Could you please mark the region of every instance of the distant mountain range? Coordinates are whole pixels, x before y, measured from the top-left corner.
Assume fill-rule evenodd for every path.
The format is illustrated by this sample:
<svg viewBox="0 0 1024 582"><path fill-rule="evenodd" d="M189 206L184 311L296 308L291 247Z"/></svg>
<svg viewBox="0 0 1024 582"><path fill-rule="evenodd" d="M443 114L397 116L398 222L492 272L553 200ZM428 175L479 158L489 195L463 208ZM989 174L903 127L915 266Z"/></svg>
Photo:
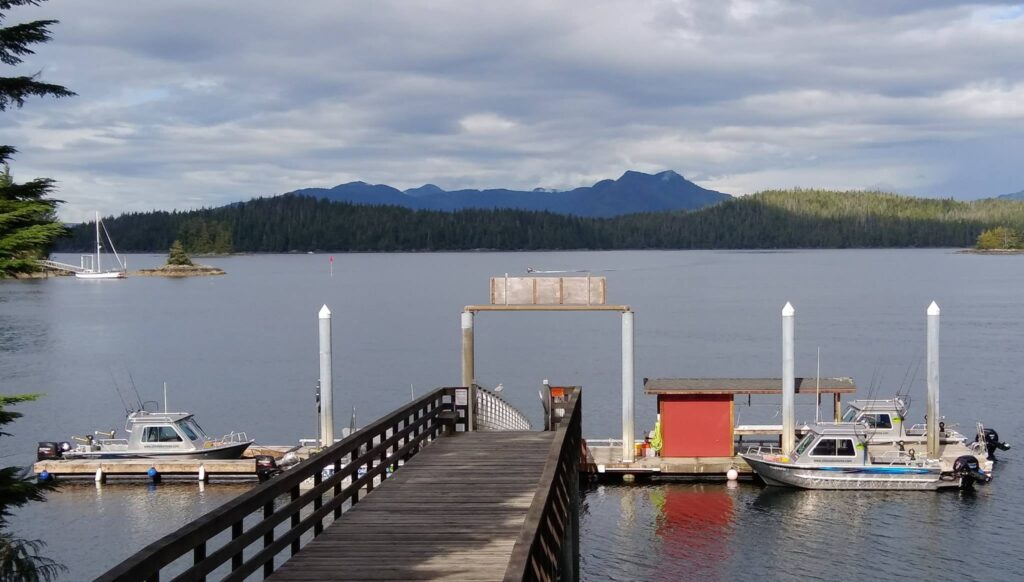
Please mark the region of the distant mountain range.
<svg viewBox="0 0 1024 582"><path fill-rule="evenodd" d="M392 205L415 209L452 211L472 208L479 209L513 209L542 211L591 217L609 217L635 213L697 209L730 199L730 195L700 187L672 170L655 174L627 171L617 180L603 180L589 187L582 187L567 191L555 191L538 188L531 191L500 189L477 190L471 189L447 191L431 183L404 191L385 185L374 185L361 182L342 184L329 189L311 188L296 190L292 194L364 205Z"/></svg>
<svg viewBox="0 0 1024 582"><path fill-rule="evenodd" d="M1001 199L1024 200L1024 190L1009 194L1001 195L996 198Z"/></svg>

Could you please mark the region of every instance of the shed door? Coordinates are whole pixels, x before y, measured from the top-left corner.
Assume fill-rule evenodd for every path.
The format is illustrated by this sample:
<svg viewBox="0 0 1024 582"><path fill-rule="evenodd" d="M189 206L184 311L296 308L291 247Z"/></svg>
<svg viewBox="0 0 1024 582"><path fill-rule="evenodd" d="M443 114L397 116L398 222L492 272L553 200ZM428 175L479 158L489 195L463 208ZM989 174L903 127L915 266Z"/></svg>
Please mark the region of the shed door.
<svg viewBox="0 0 1024 582"><path fill-rule="evenodd" d="M662 395L661 403L663 447L661 457L718 457L733 456L733 395L710 395L668 396Z"/></svg>

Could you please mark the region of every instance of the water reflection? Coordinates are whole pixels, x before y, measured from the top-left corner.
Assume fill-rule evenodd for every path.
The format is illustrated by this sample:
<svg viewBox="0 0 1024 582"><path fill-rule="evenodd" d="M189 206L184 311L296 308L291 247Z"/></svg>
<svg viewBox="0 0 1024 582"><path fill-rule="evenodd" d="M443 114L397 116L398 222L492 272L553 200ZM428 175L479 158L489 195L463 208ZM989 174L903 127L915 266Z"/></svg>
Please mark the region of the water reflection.
<svg viewBox="0 0 1024 582"><path fill-rule="evenodd" d="M70 571L67 579L91 579L143 547L251 488L251 483L201 485L193 482L170 482L157 485L150 484L109 482L105 484L90 482L74 483L64 482L57 493L49 495L46 503L28 505L21 511L19 533L28 539L52 539L59 532L61 544L51 543L44 553L69 566ZM102 551L82 551L77 548L102 548Z"/></svg>
<svg viewBox="0 0 1024 582"><path fill-rule="evenodd" d="M655 574L658 579L672 579L680 574L680 566L688 576L717 579L724 575L724 567L732 552L731 536L734 525L735 503L730 490L722 485L693 484L689 485L670 485L649 489L649 498L653 507L657 510L655 532L661 543L657 568Z"/></svg>

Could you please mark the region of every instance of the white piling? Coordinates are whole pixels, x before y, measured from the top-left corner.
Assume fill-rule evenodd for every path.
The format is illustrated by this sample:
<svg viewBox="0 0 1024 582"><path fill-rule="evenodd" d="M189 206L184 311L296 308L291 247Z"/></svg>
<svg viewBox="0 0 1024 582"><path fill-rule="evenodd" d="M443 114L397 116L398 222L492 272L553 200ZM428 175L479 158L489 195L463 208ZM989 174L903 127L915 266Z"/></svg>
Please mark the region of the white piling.
<svg viewBox="0 0 1024 582"><path fill-rule="evenodd" d="M325 303L319 312L319 351L321 426L321 446L330 446L334 441L333 421L332 346L331 312Z"/></svg>
<svg viewBox="0 0 1024 582"><path fill-rule="evenodd" d="M205 482L207 479L207 473L205 469L205 466L201 464L199 468L198 475L198 481L201 482Z"/></svg>
<svg viewBox="0 0 1024 582"><path fill-rule="evenodd" d="M103 483L105 479L105 475L102 469L103 468L97 468L95 473L95 477L94 478L96 483Z"/></svg>
<svg viewBox="0 0 1024 582"><path fill-rule="evenodd" d="M473 419L475 404L475 395L472 388L475 377L474 314L466 310L461 316L462 344L462 386L468 387L467 414L467 431L473 431Z"/></svg>
<svg viewBox="0 0 1024 582"><path fill-rule="evenodd" d="M782 443L782 451L787 454L792 450L795 444L795 413L794 409L795 391L795 334L794 329L795 309L788 301L782 310L783 336L783 346L782 411L783 422Z"/></svg>
<svg viewBox="0 0 1024 582"><path fill-rule="evenodd" d="M940 414L939 403L939 328L941 311L938 305L933 301L927 309L927 417L926 421L928 457L934 459L939 458L939 444L940 440L939 427Z"/></svg>
<svg viewBox="0 0 1024 582"><path fill-rule="evenodd" d="M634 444L635 433L634 424L634 315L632 311L623 311L622 316L622 454L622 462L633 462L635 453Z"/></svg>

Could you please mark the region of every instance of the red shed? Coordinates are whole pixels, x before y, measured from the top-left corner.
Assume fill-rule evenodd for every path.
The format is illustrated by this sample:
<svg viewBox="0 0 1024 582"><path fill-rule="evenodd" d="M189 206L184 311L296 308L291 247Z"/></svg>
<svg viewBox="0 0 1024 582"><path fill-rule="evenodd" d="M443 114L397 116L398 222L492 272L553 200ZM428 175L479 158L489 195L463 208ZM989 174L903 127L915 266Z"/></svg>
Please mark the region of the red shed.
<svg viewBox="0 0 1024 582"><path fill-rule="evenodd" d="M656 394L661 423L663 445L661 457L734 457L734 398L738 395L765 394L782 394L782 380L769 378L695 378L685 379L644 379L645 394ZM851 378L796 378L796 394L814 394L818 390L823 394L832 394L837 416L840 408L840 394L856 392Z"/></svg>

